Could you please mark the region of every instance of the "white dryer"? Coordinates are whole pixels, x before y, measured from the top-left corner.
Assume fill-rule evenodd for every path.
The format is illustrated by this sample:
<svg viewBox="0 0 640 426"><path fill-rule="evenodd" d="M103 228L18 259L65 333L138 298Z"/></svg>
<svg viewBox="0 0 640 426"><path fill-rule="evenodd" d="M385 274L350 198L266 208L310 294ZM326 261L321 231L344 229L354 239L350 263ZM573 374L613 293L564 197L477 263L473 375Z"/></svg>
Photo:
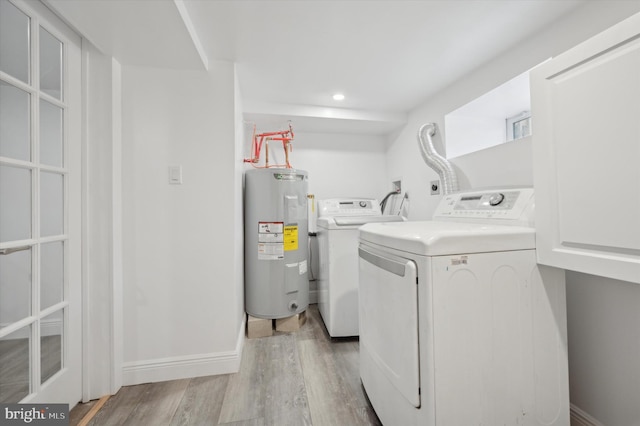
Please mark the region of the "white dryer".
<svg viewBox="0 0 640 426"><path fill-rule="evenodd" d="M366 392L379 418L385 426L400 425L449 426L462 425L569 425L568 373L564 271L536 264L532 189L510 189L485 192L459 193L443 197L432 221L368 224L360 228L359 263L360 374Z"/></svg>
<svg viewBox="0 0 640 426"><path fill-rule="evenodd" d="M320 314L331 337L339 337L358 336L359 330L358 299L358 228L366 223L402 221L400 216L383 215L378 201L374 199L354 198L350 199L327 199L318 201L317 233L319 257L318 296L318 305Z"/></svg>

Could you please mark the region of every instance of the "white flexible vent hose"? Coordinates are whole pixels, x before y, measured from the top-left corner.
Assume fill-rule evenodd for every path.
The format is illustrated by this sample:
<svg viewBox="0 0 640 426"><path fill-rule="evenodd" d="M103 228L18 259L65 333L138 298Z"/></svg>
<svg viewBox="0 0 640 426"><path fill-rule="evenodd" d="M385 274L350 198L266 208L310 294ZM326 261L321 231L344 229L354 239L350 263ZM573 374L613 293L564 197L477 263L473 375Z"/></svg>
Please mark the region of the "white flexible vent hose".
<svg viewBox="0 0 640 426"><path fill-rule="evenodd" d="M439 154L435 149L432 138L436 131L436 127L435 123L426 123L420 127L417 136L421 154L426 164L435 171L437 172L442 183L443 194L450 194L458 191L458 185L457 176L450 162Z"/></svg>

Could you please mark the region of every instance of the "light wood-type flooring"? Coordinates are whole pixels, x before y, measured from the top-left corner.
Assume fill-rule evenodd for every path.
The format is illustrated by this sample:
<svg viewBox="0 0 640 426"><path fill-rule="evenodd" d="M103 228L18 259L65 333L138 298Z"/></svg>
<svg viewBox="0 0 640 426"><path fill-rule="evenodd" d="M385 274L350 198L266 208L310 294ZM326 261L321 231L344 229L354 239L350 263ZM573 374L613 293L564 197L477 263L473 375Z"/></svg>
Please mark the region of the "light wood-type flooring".
<svg viewBox="0 0 640 426"><path fill-rule="evenodd" d="M381 425L365 395L359 376L358 338L331 339L327 333L316 305L309 305L306 322L299 331L290 334L280 333L270 337L245 340L240 372L233 374L186 379L124 387L107 401L88 424L92 426L123 425L147 426L177 425L290 426L310 425L319 426L334 426ZM71 412L71 425L77 425L96 401L80 404Z"/></svg>

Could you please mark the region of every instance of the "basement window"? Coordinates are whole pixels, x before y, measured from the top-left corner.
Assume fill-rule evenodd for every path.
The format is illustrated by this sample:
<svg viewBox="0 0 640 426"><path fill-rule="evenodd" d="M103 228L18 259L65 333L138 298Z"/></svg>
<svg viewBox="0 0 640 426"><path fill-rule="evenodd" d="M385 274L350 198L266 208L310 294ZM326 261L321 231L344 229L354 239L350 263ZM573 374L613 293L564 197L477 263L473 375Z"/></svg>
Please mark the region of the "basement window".
<svg viewBox="0 0 640 426"><path fill-rule="evenodd" d="M468 154L512 141L516 141L532 135L531 102L530 98L529 75L530 69L453 111L445 115L445 134L446 158L453 158Z"/></svg>
<svg viewBox="0 0 640 426"><path fill-rule="evenodd" d="M506 119L506 141L511 141L519 139L524 137L531 136L532 132L531 123L531 115L530 111L525 111L521 113Z"/></svg>

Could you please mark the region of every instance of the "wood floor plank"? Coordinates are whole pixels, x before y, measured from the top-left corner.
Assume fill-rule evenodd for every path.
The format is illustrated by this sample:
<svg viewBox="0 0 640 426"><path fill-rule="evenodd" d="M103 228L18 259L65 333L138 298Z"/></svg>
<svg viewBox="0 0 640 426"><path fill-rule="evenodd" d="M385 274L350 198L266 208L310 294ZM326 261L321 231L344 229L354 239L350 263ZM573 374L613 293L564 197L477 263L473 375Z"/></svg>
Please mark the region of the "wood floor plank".
<svg viewBox="0 0 640 426"><path fill-rule="evenodd" d="M159 425L168 424L170 420L174 415L182 399L191 379L183 379L179 380L169 381L149 384L128 418L124 421L123 425L139 426L140 425Z"/></svg>
<svg viewBox="0 0 640 426"><path fill-rule="evenodd" d="M244 346L241 363L240 372L230 375L219 419L220 424L263 418L265 394L264 377L265 349L268 344L267 340L275 337L264 337L266 338L247 339Z"/></svg>
<svg viewBox="0 0 640 426"><path fill-rule="evenodd" d="M270 337L257 339L250 339L245 342L245 353L247 357L243 357L241 371L237 375L231 376L220 419L221 424L244 420L263 419L267 424L288 425L296 426L310 424L310 413L308 407L303 376L297 352L296 341L294 334L281 334Z"/></svg>
<svg viewBox="0 0 640 426"><path fill-rule="evenodd" d="M331 338L328 334L316 305L310 311L310 318L316 320L319 329L315 331L316 339L307 341L300 340L298 344L309 395L309 401L313 424L338 424L381 425L367 398L361 383L359 371L359 342L357 337L349 338ZM330 408L332 404L339 404L341 408L330 413L326 413ZM315 373L319 368L326 373L320 377L316 377ZM315 391L313 399L309 389L311 385Z"/></svg>
<svg viewBox="0 0 640 426"><path fill-rule="evenodd" d="M170 423L171 426L197 425L217 425L229 378L229 375L221 375L219 376L212 376L200 377L192 379L186 389L183 397Z"/></svg>
<svg viewBox="0 0 640 426"><path fill-rule="evenodd" d="M264 407L264 418L267 423L282 426L291 426L310 425L311 421L306 392L304 379L297 349L296 338L292 333L270 338L268 352L268 361L265 372L266 397Z"/></svg>
<svg viewBox="0 0 640 426"><path fill-rule="evenodd" d="M344 382L337 372L335 361L332 357L332 352L327 341L303 340L298 342L298 347L304 374L312 422L314 426L327 426L343 424L354 425L366 425L370 423L360 415L357 404L349 395L348 388L344 386Z"/></svg>
<svg viewBox="0 0 640 426"><path fill-rule="evenodd" d="M255 419L252 419L235 422L227 423L222 424L222 423L218 424L221 426L264 426L268 424L265 422L263 418L259 418Z"/></svg>
<svg viewBox="0 0 640 426"><path fill-rule="evenodd" d="M109 399L98 413L94 417L90 422L88 426L119 426L123 424L130 415L143 396L148 384L122 387L118 392Z"/></svg>
<svg viewBox="0 0 640 426"><path fill-rule="evenodd" d="M317 305L313 304L308 307L306 314L307 319L306 322L300 330L295 333L296 340L323 339L328 339L330 338L322 321Z"/></svg>
<svg viewBox="0 0 640 426"><path fill-rule="evenodd" d="M341 377L345 386L348 386L350 396L358 406L370 408L370 403L367 397L361 381L359 369L359 342L355 339L350 341L346 341L338 343L334 342L331 346L336 367L337 374Z"/></svg>
<svg viewBox="0 0 640 426"><path fill-rule="evenodd" d="M382 425L371 405L361 381L359 369L359 341L353 340L331 345L335 362L337 375L342 378L343 385L348 388L348 394L352 401L356 411L366 424L375 425Z"/></svg>

